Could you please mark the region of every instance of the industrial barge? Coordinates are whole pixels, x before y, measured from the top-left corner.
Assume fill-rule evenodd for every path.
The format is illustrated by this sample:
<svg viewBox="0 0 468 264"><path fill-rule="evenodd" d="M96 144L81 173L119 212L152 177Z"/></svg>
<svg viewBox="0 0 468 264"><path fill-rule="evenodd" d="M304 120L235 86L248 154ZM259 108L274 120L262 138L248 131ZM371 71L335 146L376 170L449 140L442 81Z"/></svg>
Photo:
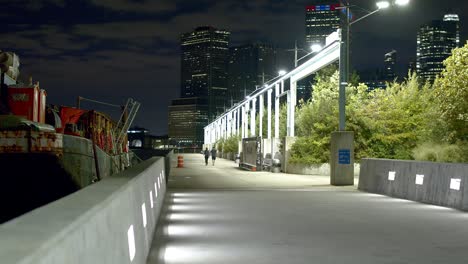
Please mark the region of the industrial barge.
<svg viewBox="0 0 468 264"><path fill-rule="evenodd" d="M1 196L0 223L4 222L65 196L131 166L136 160L128 149L127 132L139 108L139 103L129 99L123 108L121 118L117 123L104 113L92 110L81 109L74 107L50 105L46 104L47 92L37 83L33 83L31 79L27 85L17 82L19 59L14 53L0 52L1 83L0 96L0 173L2 180L0 190Z"/></svg>

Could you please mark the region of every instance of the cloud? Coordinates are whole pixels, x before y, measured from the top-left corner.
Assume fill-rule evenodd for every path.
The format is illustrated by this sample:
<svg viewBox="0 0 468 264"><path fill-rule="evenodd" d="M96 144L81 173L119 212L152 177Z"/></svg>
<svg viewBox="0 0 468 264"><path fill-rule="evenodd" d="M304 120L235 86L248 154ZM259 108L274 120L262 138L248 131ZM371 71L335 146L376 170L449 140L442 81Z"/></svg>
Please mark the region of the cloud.
<svg viewBox="0 0 468 264"><path fill-rule="evenodd" d="M97 6L103 7L114 10L131 12L154 13L167 12L176 10L176 5L174 1L162 0L91 0L92 3Z"/></svg>
<svg viewBox="0 0 468 264"><path fill-rule="evenodd" d="M138 38L146 39L158 37L166 41L173 41L175 37L179 34L170 23L164 23L156 21L127 21L125 22L102 23L96 24L81 24L74 26L74 32L80 35L106 39L127 40Z"/></svg>
<svg viewBox="0 0 468 264"><path fill-rule="evenodd" d="M64 7L66 3L66 0L16 0L14 4L19 6L23 6L30 10L31 11L40 11L44 6L52 4L53 5L61 7Z"/></svg>

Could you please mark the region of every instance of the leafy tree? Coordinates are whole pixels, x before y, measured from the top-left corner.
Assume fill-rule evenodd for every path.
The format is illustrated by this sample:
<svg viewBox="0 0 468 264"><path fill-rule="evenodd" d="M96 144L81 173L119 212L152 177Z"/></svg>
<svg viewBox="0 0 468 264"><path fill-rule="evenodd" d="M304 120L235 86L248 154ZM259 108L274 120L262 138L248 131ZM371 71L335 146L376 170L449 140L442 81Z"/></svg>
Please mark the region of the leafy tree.
<svg viewBox="0 0 468 264"><path fill-rule="evenodd" d="M435 102L439 109L441 118L445 121L447 130L444 140L450 143L454 143L458 141L468 141L468 43L465 46L454 50L451 57L447 58L444 62L445 68L438 79L437 78L434 84Z"/></svg>

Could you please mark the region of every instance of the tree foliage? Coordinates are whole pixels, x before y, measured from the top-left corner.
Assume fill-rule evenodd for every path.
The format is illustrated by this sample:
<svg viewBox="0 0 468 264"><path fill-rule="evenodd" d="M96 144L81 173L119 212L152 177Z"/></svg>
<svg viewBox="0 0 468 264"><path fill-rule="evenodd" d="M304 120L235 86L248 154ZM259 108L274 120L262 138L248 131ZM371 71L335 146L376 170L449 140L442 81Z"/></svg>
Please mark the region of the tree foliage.
<svg viewBox="0 0 468 264"><path fill-rule="evenodd" d="M444 139L446 142L455 143L460 140L463 141L468 141L468 43L464 47L455 49L450 57L444 61L445 68L438 79L437 78L434 84L435 101L440 111L440 117L445 121L447 128L447 133Z"/></svg>
<svg viewBox="0 0 468 264"><path fill-rule="evenodd" d="M467 96L468 68L468 46L464 51L459 49L454 52L454 56L445 62L447 69L437 81L434 89L428 84L422 85L416 74L410 74L402 83L394 82L388 83L386 89L378 89L370 91L364 84L353 85L347 86L346 99L346 130L355 132L355 156L357 160L365 157L399 159L422 159L426 160L459 162L468 160L467 145L467 108L468 100ZM329 162L330 137L332 132L338 129L338 72L331 72L332 67L317 74L311 100L298 104L296 123L298 138L292 148L291 162L310 164ZM428 151L428 145L438 146Z"/></svg>

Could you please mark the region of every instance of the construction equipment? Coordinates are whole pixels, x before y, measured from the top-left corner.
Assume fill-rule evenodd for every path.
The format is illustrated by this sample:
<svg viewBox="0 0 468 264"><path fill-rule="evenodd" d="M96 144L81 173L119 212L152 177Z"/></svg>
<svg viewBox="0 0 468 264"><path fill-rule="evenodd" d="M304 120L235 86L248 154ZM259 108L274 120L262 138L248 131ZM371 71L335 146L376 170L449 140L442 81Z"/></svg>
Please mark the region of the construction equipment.
<svg viewBox="0 0 468 264"><path fill-rule="evenodd" d="M132 123L138 111L140 106L139 102L135 101L131 98L129 98L123 110L120 118L114 130L114 152L117 153L119 152L119 149L122 145L128 130Z"/></svg>

